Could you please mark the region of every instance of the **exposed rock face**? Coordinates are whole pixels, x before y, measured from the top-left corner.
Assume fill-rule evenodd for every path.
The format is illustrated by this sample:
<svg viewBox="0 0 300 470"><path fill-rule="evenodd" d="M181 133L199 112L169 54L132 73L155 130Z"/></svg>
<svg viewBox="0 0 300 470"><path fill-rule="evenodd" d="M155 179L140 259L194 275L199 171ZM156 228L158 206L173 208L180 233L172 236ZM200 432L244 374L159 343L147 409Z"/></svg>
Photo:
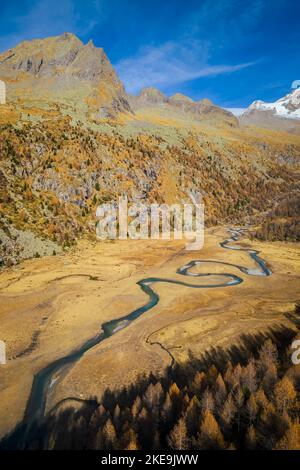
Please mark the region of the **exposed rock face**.
<svg viewBox="0 0 300 470"><path fill-rule="evenodd" d="M185 95L178 93L169 98L154 87L144 88L138 96L128 97L121 82L102 48L96 48L91 40L86 45L73 34L65 33L59 36L22 42L14 48L0 54L0 77L6 84L8 102L50 108L57 104L63 107L72 108L68 114L72 116L72 110L80 110L88 119L115 118L119 112L132 112L132 109L139 109L143 107L157 107L158 111L167 108L170 113L187 113L192 119L226 123L231 126L238 126L238 121L231 113L214 105L208 100L194 101ZM5 97L2 93L0 102L4 102Z"/></svg>
<svg viewBox="0 0 300 470"><path fill-rule="evenodd" d="M130 95L129 98L130 103L133 109L139 109L144 106L163 105L168 102L168 98L162 93L157 89L153 87L147 87L142 89L139 95Z"/></svg>
<svg viewBox="0 0 300 470"><path fill-rule="evenodd" d="M238 125L238 121L236 117L230 112L213 104L210 99L203 99L195 103L196 113L204 117L211 119L220 119L226 121L229 125L234 126Z"/></svg>
<svg viewBox="0 0 300 470"><path fill-rule="evenodd" d="M168 101L170 105L180 109L181 110L187 112L193 112L195 111L194 104L195 104L192 99L180 93L177 93L170 97Z"/></svg>
<svg viewBox="0 0 300 470"><path fill-rule="evenodd" d="M195 102L191 98L177 92L174 96L168 97L155 88L150 87L142 89L139 95L130 97L130 102L134 110L137 110L146 107L163 107L172 113L177 111L192 115L193 119L210 121L215 122L221 122L231 126L238 126L238 121L233 114L213 104L209 99L205 99Z"/></svg>
<svg viewBox="0 0 300 470"><path fill-rule="evenodd" d="M167 102L168 98L162 93L157 89L153 87L149 87L141 90L140 94L138 98L142 101L143 100L148 102L155 103Z"/></svg>
<svg viewBox="0 0 300 470"><path fill-rule="evenodd" d="M63 35L40 40L26 41L21 43L13 49L0 54L0 78L6 81L8 98L11 102L19 98L25 101L40 101L65 103L84 107L96 117L114 116L118 111L130 111L130 107L122 84L102 48L95 47L91 41L85 45L74 35L69 33L64 33Z"/></svg>
<svg viewBox="0 0 300 470"><path fill-rule="evenodd" d="M176 94L170 97L169 99L169 103L176 105L190 105L194 103L192 99L180 93L176 93Z"/></svg>

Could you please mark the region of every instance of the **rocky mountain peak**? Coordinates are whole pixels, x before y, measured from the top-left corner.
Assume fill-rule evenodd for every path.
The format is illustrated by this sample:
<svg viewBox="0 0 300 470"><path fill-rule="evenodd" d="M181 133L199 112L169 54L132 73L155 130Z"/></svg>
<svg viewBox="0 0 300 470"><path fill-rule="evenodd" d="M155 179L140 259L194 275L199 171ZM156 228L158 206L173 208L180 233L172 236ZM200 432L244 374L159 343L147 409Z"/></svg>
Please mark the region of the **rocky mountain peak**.
<svg viewBox="0 0 300 470"><path fill-rule="evenodd" d="M167 97L155 87L147 87L145 88L144 88L140 91L139 98L151 102L165 102L167 101Z"/></svg>
<svg viewBox="0 0 300 470"><path fill-rule="evenodd" d="M197 103L200 105L210 107L210 106L214 106L213 102L209 99L208 98L204 98L200 100Z"/></svg>
<svg viewBox="0 0 300 470"><path fill-rule="evenodd" d="M65 33L59 36L22 42L14 48L0 54L0 78L7 83L8 102L21 97L26 101L39 100L50 102L72 103L76 106L81 97L83 104L97 117L103 117L116 114L117 111L129 111L130 107L122 84L105 53L102 48L95 47L91 40L86 45L72 33Z"/></svg>
<svg viewBox="0 0 300 470"><path fill-rule="evenodd" d="M296 88L295 90L283 97L273 102L266 102L261 100L257 100L252 103L240 117L240 122L245 125L255 125L255 126L268 128L276 130L283 130L300 135L300 88Z"/></svg>
<svg viewBox="0 0 300 470"><path fill-rule="evenodd" d="M254 101L249 107L244 114L248 114L253 111L268 112L273 115L279 117L291 119L300 119L300 87L290 93L274 102L266 102L259 100Z"/></svg>
<svg viewBox="0 0 300 470"><path fill-rule="evenodd" d="M172 103L188 103L193 103L193 100L189 97L185 95L180 93L177 93L175 94L169 98L169 101Z"/></svg>

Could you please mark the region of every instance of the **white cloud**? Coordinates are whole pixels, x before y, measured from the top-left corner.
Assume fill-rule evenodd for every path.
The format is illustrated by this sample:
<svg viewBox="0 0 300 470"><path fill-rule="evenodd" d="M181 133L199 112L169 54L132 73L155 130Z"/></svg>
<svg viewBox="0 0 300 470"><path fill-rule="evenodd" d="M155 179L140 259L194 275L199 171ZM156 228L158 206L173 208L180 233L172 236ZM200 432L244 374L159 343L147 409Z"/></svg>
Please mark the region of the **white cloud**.
<svg viewBox="0 0 300 470"><path fill-rule="evenodd" d="M250 66L254 64L253 62L230 65L226 64L214 65L209 64L208 44L200 41L187 41L180 42L170 41L157 47L153 46L148 46L141 49L137 55L122 60L115 64L116 69L128 92L134 93L138 92L141 88L148 86L161 86L163 89L172 85L182 83L202 77L234 72Z"/></svg>

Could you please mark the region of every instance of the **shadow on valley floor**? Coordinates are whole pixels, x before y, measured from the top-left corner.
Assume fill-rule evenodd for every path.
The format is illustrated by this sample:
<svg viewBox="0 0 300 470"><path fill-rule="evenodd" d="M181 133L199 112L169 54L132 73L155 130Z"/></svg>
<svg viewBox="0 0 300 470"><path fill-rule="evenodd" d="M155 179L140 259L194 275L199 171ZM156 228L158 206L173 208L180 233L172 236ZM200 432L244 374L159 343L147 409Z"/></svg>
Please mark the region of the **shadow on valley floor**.
<svg viewBox="0 0 300 470"><path fill-rule="evenodd" d="M212 348L200 357L195 357L190 351L188 360L183 364L176 363L159 376L143 375L132 385L118 390L106 389L100 402L95 396L86 401L75 397L65 398L50 411L42 423L35 423L29 427L23 422L12 434L1 441L0 449L197 449L241 448L252 449L294 448L299 445L292 436L299 425L299 403L296 396L300 386L293 374L290 345L300 327L300 307L298 303L295 312L285 315L291 322L291 327L279 324L263 332L255 334L243 334L237 343L226 349L218 347Z"/></svg>

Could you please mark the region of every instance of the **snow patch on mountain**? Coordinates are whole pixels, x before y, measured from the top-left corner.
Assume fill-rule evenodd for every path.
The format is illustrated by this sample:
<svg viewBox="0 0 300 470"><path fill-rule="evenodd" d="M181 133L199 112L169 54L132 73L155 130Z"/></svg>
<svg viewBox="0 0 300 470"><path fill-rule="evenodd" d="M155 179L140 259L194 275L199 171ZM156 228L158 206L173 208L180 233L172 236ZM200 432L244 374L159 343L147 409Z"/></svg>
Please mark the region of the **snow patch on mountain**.
<svg viewBox="0 0 300 470"><path fill-rule="evenodd" d="M286 118L293 119L300 119L300 88L296 88L293 92L278 100L272 103L268 103L263 101L258 100L253 102L245 112L244 115L248 114L255 110L262 111L271 111L275 115Z"/></svg>

